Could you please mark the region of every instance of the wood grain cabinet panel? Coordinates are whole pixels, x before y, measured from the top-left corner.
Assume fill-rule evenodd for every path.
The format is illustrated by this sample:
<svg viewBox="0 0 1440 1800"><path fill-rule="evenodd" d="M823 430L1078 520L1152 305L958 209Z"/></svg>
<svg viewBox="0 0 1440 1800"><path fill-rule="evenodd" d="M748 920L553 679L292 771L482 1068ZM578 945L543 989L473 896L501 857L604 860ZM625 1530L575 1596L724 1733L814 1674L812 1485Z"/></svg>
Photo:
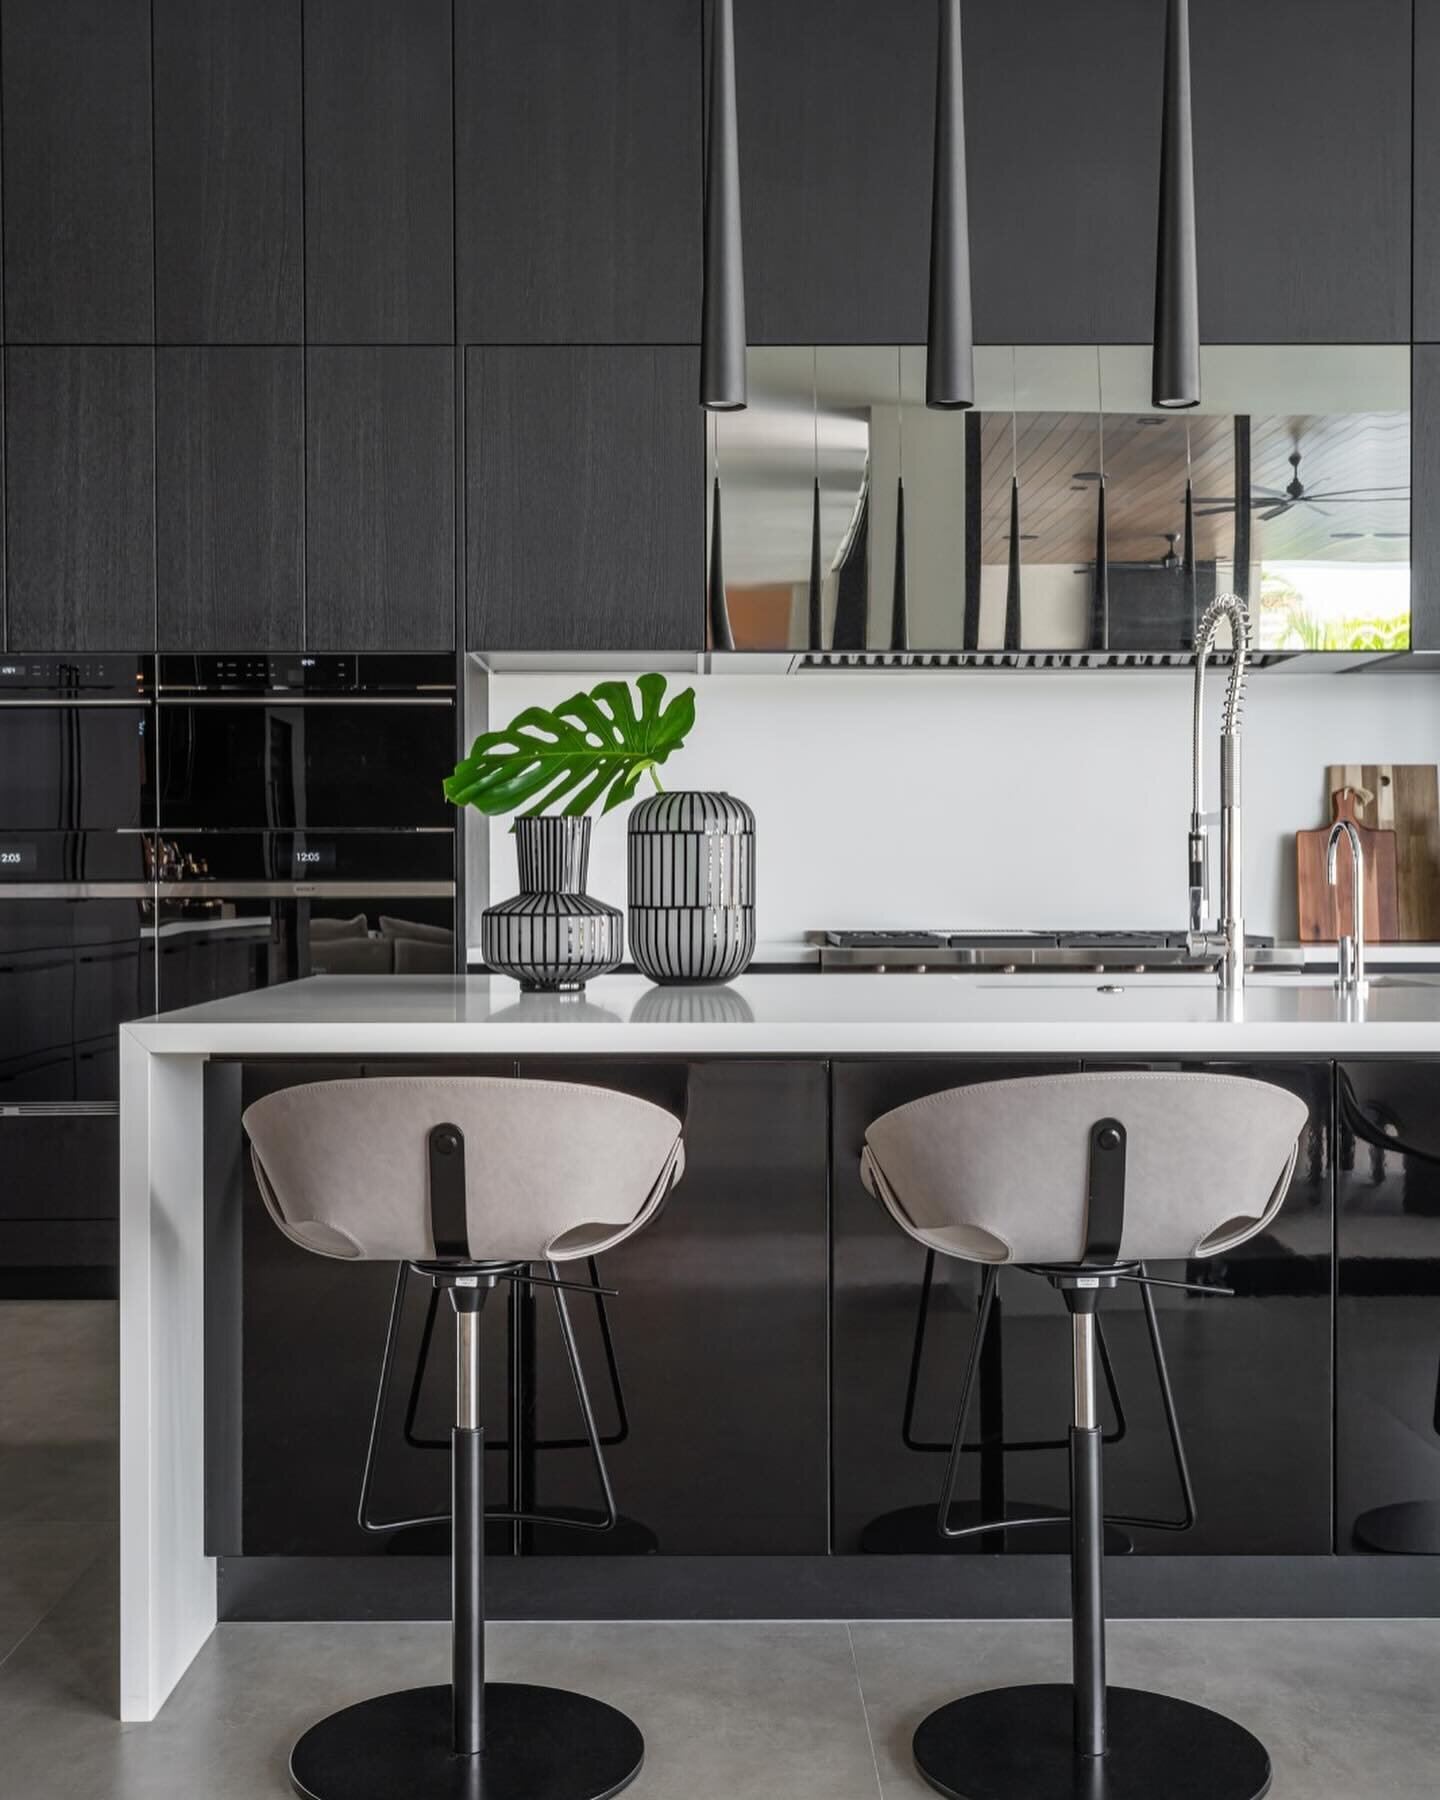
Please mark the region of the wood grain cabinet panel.
<svg viewBox="0 0 1440 1800"><path fill-rule="evenodd" d="M474 649L699 650L704 644L703 600L705 519L703 415L697 405L698 353L686 347L470 348L465 362L468 647Z"/></svg>
<svg viewBox="0 0 1440 1800"><path fill-rule="evenodd" d="M883 343L924 341L926 327L936 21L933 0L762 0L735 0L735 30L748 331L752 343ZM968 33L974 8L965 8Z"/></svg>
<svg viewBox="0 0 1440 1800"><path fill-rule="evenodd" d="M443 348L312 348L307 352L306 481L307 645L322 650L447 650L455 644L455 531L454 352Z"/></svg>
<svg viewBox="0 0 1440 1800"><path fill-rule="evenodd" d="M307 337L314 343L450 343L454 338L452 60L451 0L305 0L305 200Z"/></svg>
<svg viewBox="0 0 1440 1800"><path fill-rule="evenodd" d="M6 0L0 16L3 95L5 333L11 343L131 343L151 341L154 333L151 161L150 0Z"/></svg>
<svg viewBox="0 0 1440 1800"><path fill-rule="evenodd" d="M303 642L303 352L297 348L163 348L156 354L158 626L160 650L185 652L299 649Z"/></svg>
<svg viewBox="0 0 1440 1800"><path fill-rule="evenodd" d="M301 0L154 0L154 88L157 332L160 341L179 343L300 343L302 336Z"/></svg>
<svg viewBox="0 0 1440 1800"><path fill-rule="evenodd" d="M461 320L466 341L491 343L684 342L698 339L702 223L700 5L644 0L456 0L458 243Z"/></svg>
<svg viewBox="0 0 1440 1800"><path fill-rule="evenodd" d="M12 649L143 651L153 646L155 623L153 350L144 348L11 347L5 354L9 638Z"/></svg>

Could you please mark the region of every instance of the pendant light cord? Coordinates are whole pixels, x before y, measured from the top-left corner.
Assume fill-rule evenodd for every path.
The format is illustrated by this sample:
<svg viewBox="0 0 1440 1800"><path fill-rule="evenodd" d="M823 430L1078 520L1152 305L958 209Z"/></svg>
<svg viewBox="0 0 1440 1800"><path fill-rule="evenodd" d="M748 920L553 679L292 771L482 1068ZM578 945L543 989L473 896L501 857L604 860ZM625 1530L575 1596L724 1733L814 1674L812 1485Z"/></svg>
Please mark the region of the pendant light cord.
<svg viewBox="0 0 1440 1800"><path fill-rule="evenodd" d="M1098 443L1099 480L1101 488L1105 487L1105 415L1103 393L1103 369L1101 348L1097 343L1096 350L1097 374Z"/></svg>
<svg viewBox="0 0 1440 1800"><path fill-rule="evenodd" d="M898 477L903 483L903 419L904 411L903 388L903 346L897 345L897 467Z"/></svg>

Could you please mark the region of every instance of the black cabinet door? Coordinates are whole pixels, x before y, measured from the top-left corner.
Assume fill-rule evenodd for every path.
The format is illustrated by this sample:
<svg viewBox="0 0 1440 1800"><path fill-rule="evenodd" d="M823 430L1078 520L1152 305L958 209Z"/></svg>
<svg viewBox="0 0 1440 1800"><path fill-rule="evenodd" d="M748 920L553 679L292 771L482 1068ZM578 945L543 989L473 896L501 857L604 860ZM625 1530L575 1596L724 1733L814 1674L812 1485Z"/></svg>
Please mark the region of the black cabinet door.
<svg viewBox="0 0 1440 1800"><path fill-rule="evenodd" d="M1416 344L1412 351L1411 648L1421 651L1440 652L1440 344Z"/></svg>
<svg viewBox="0 0 1440 1800"><path fill-rule="evenodd" d="M748 330L752 343L855 343L924 341L926 326L936 30L936 10L930 0L893 0L881 7L867 0L735 0L735 33Z"/></svg>
<svg viewBox="0 0 1440 1800"><path fill-rule="evenodd" d="M157 336L162 343L299 343L302 335L301 0L154 0L155 255Z"/></svg>
<svg viewBox="0 0 1440 1800"><path fill-rule="evenodd" d="M1440 1554L1440 1126L1440 1062L1348 1062L1337 1067L1336 1549L1345 1552Z"/></svg>
<svg viewBox="0 0 1440 1800"><path fill-rule="evenodd" d="M454 337L453 238L452 21L449 0L305 0L305 205L307 337L313 343L449 343Z"/></svg>
<svg viewBox="0 0 1440 1800"><path fill-rule="evenodd" d="M306 428L306 586L307 646L319 650L450 650L455 644L454 352L438 348L311 348L307 353Z"/></svg>
<svg viewBox="0 0 1440 1800"><path fill-rule="evenodd" d="M574 649L655 650L704 648L704 419L696 401L697 352L684 347L471 348L466 354L466 431L467 647L474 649Z"/></svg>
<svg viewBox="0 0 1440 1800"><path fill-rule="evenodd" d="M5 331L11 343L142 343L153 339L153 230L151 176L151 25L149 0L6 0L3 15L3 107Z"/></svg>
<svg viewBox="0 0 1440 1800"><path fill-rule="evenodd" d="M12 649L142 651L153 646L155 629L154 352L148 348L10 348L6 353L6 434L9 636Z"/></svg>
<svg viewBox="0 0 1440 1800"><path fill-rule="evenodd" d="M1410 336L1411 0L1372 0L1360 9L1348 0L1209 0L1191 13L1201 336L1213 342L1407 342ZM1156 47L1145 77L1157 133L1163 14L1152 7L1148 27Z"/></svg>
<svg viewBox="0 0 1440 1800"><path fill-rule="evenodd" d="M612 1547L689 1554L823 1554L827 1547L827 1294L826 1067L808 1062L559 1061L537 1058L519 1063L520 1074L614 1087L664 1106L686 1120L686 1172L656 1219L598 1263L601 1280L620 1291L608 1304L616 1373L609 1379L595 1309L579 1298L571 1302L591 1390L607 1433L621 1439L607 1452L624 1527ZM537 1433L541 1441L577 1435L578 1419L550 1297L539 1294L534 1354ZM541 1450L530 1461L527 1498L548 1510L596 1508L594 1471L584 1450ZM535 1550L604 1553L605 1539L549 1532L534 1541Z"/></svg>
<svg viewBox="0 0 1440 1800"><path fill-rule="evenodd" d="M465 341L495 343L694 342L699 330L701 218L700 5L646 0L456 0L458 232L460 311Z"/></svg>
<svg viewBox="0 0 1440 1800"><path fill-rule="evenodd" d="M161 348L156 369L158 613L159 649L184 652L299 649L303 642L303 454L302 351L298 348Z"/></svg>
<svg viewBox="0 0 1440 1800"><path fill-rule="evenodd" d="M1137 1552L1323 1554L1331 1543L1330 1072L1327 1064L1207 1065L1283 1084L1306 1099L1312 1114L1293 1186L1273 1227L1223 1259L1152 1268L1159 1277L1211 1280L1236 1289L1235 1299L1155 1291L1161 1334L1196 1494L1197 1520L1185 1533L1135 1528L1128 1533ZM865 1125L892 1106L964 1082L1043 1072L1038 1068L917 1061L834 1066L834 1335L835 1549L935 1553L935 1517L961 1372L975 1321L977 1271L940 1257L925 1306L925 1257L860 1186L857 1163ZM1069 1326L1062 1302L1040 1278L1007 1269L1000 1277L1001 1331L990 1339L972 1422L960 1497L991 1518L1000 1507L1063 1510L1067 1504L1066 1431L1069 1415ZM1160 1395L1138 1295L1126 1289L1107 1302L1102 1320L1125 1424L1107 1401L1106 1499L1113 1512L1166 1519L1180 1517L1182 1496L1169 1448ZM1012 1534L1008 1553L1064 1548L1044 1531ZM1041 1442L1052 1449L1000 1448Z"/></svg>

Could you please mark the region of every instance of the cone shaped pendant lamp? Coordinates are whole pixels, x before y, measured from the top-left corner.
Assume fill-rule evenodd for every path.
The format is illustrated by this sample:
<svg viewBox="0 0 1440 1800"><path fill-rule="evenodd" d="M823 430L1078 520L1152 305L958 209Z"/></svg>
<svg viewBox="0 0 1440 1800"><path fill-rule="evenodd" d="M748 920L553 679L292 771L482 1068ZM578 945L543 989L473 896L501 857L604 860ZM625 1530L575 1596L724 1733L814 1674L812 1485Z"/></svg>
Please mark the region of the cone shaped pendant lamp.
<svg viewBox="0 0 1440 1800"><path fill-rule="evenodd" d="M707 594L711 649L721 651L732 651L736 648L726 597L723 572L721 486L717 472L713 484L711 539Z"/></svg>
<svg viewBox="0 0 1440 1800"><path fill-rule="evenodd" d="M746 405L746 333L732 0L711 0L711 21L705 167L704 254L701 344L700 404L712 411L738 410Z"/></svg>
<svg viewBox="0 0 1440 1800"><path fill-rule="evenodd" d="M1019 491L1018 478L1012 474L1007 588L1003 647L1007 652L1021 649L1022 622L1021 613L1021 585Z"/></svg>
<svg viewBox="0 0 1440 1800"><path fill-rule="evenodd" d="M903 476L898 476L896 491L895 551L892 613L891 650L899 652L909 649L908 600L906 586L905 505Z"/></svg>
<svg viewBox="0 0 1440 1800"><path fill-rule="evenodd" d="M1174 410L1197 405L1200 400L1200 353L1193 161L1188 0L1167 0L1152 376L1152 406Z"/></svg>
<svg viewBox="0 0 1440 1800"><path fill-rule="evenodd" d="M974 404L973 340L960 12L960 0L939 0L939 21L932 205L926 388L926 405L943 409L969 408Z"/></svg>
<svg viewBox="0 0 1440 1800"><path fill-rule="evenodd" d="M1109 632L1108 550L1108 529L1104 447L1103 364L1099 345L1096 349L1097 375L1098 443L1099 477L1097 491L1097 515L1090 611L1090 644L1093 649L1108 650Z"/></svg>

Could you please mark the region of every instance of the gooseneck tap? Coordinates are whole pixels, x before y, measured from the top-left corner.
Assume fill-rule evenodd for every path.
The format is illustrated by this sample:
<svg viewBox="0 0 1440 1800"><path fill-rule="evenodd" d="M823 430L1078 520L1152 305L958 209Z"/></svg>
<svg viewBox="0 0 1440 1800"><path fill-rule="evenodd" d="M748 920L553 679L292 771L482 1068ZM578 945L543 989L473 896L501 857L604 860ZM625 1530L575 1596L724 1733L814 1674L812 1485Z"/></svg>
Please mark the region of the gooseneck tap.
<svg viewBox="0 0 1440 1800"><path fill-rule="evenodd" d="M1350 934L1338 936L1338 976L1336 985L1343 994L1362 994L1366 988L1364 922L1364 854L1362 842L1354 824L1348 819L1338 819L1332 825L1327 844L1326 880L1332 889L1338 888L1338 853L1342 838L1349 841L1352 875L1352 922Z"/></svg>
<svg viewBox="0 0 1440 1800"><path fill-rule="evenodd" d="M1250 649L1249 617L1245 600L1232 592L1212 599L1197 627L1192 740L1192 803L1189 838L1189 946L1194 955L1218 948L1220 986L1235 993L1243 987L1245 950L1242 889L1243 841L1241 801L1241 734ZM1221 724L1220 811L1221 898L1218 931L1211 931L1206 920L1209 897L1209 822L1203 804L1204 677L1221 621L1228 621L1231 627L1232 659Z"/></svg>

